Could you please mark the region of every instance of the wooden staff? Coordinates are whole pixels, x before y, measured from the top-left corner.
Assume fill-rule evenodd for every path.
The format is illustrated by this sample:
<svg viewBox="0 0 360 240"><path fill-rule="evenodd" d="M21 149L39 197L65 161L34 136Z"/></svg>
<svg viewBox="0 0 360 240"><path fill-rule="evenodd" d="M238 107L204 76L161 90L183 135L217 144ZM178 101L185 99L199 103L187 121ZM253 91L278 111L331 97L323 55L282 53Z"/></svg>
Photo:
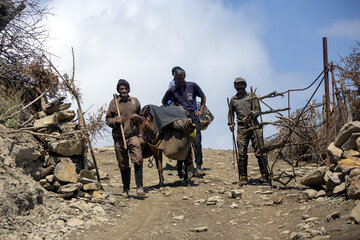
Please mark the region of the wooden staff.
<svg viewBox="0 0 360 240"><path fill-rule="evenodd" d="M124 124L120 123L121 132L124 145L124 149L127 149L127 146L124 133L123 125ZM116 104L118 116L120 116L120 112L118 100L117 99L118 95L116 94L113 95L114 99L114 100Z"/></svg>
<svg viewBox="0 0 360 240"><path fill-rule="evenodd" d="M272 188L272 179L270 170L268 164L267 160L264 160L263 156L264 156L263 148L264 144L265 146L263 138L260 139L260 137L257 132L258 131L254 130L254 134L257 140L258 144L258 146L261 157L260 157L263 164L265 168L266 173L266 177L268 181L270 188ZM254 111L254 97L253 99L254 93L252 86L251 89L251 111ZM250 117L250 123L251 127L254 127L254 125L252 117Z"/></svg>
<svg viewBox="0 0 360 240"><path fill-rule="evenodd" d="M234 132L233 130L232 132L233 148L233 160L236 160L238 169L238 174L239 180L240 182L240 170L239 172L240 168L238 158L238 154L235 136ZM227 102L229 110L229 115L232 114L232 109L231 105L229 101L229 98L227 98ZM230 122L231 120L230 124L234 124L234 122L232 116L231 117ZM235 124L234 126L234 130L235 130Z"/></svg>

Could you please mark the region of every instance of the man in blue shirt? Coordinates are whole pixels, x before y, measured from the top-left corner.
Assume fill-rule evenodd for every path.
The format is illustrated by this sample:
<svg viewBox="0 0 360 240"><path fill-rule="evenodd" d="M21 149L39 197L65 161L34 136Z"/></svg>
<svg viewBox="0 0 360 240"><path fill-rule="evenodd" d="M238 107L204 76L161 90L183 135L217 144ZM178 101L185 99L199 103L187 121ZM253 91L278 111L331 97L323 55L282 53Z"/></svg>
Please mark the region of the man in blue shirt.
<svg viewBox="0 0 360 240"><path fill-rule="evenodd" d="M196 136L194 139L195 161L197 169L197 173L200 174L202 170L201 167L203 163L201 139L201 135L200 122L199 116L203 113L206 101L206 97L202 90L197 84L193 82L189 82L185 81L186 74L183 69L179 68L180 69L176 69L174 73L175 85L168 89L164 96L162 100L162 104L166 107L168 106L168 100L172 100L174 105L178 106L182 106L186 111L188 111L193 122L196 126ZM197 110L196 101L196 97L200 97L201 99L199 110Z"/></svg>

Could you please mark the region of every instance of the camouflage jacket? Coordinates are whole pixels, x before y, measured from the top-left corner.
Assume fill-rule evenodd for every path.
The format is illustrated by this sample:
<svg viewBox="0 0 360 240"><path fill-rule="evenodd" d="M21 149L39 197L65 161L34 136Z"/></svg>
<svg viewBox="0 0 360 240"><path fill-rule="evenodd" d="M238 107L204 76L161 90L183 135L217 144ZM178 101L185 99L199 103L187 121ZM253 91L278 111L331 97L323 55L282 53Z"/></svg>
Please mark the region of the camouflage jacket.
<svg viewBox="0 0 360 240"><path fill-rule="evenodd" d="M259 101L258 99L252 99L251 101L251 95L249 92L245 92L245 94L243 97L239 97L236 95L231 98L230 103L230 107L228 115L228 124L233 123L234 121L234 116L236 112L237 120L237 124L240 126L244 126L243 119L243 118L247 117L250 112L253 111L257 113L261 111ZM257 118L253 119L255 124L259 124L258 123Z"/></svg>

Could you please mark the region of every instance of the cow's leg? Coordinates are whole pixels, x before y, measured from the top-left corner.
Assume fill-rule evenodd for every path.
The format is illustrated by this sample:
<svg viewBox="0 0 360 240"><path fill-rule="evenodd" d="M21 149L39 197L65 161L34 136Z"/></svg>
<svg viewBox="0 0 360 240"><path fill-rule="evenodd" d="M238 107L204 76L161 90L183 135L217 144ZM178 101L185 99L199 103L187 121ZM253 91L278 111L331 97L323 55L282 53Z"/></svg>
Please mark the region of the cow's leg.
<svg viewBox="0 0 360 240"><path fill-rule="evenodd" d="M182 161L178 160L177 163L178 175L180 179L183 179L184 177L184 175L182 167Z"/></svg>
<svg viewBox="0 0 360 240"><path fill-rule="evenodd" d="M159 180L159 187L163 187L164 185L163 169L162 162L162 152L160 151L156 151L154 154L154 156L156 161L156 165L158 170Z"/></svg>
<svg viewBox="0 0 360 240"><path fill-rule="evenodd" d="M184 176L184 181L187 181L188 179L188 162L189 161L186 160L182 161L184 164L185 173Z"/></svg>

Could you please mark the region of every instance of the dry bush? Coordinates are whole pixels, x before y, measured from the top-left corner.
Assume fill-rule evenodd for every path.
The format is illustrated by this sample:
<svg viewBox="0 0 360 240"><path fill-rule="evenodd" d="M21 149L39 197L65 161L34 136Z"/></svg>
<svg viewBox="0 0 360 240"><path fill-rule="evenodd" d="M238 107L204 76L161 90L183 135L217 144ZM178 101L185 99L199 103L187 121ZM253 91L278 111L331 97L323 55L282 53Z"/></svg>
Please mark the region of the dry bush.
<svg viewBox="0 0 360 240"><path fill-rule="evenodd" d="M344 57L340 57L341 63L336 66L337 72L340 82L343 81L346 86L346 91L342 93L347 95L350 101L353 120L360 120L360 98L359 100L360 92L360 42L357 42L357 46L353 48L352 52L348 56Z"/></svg>

